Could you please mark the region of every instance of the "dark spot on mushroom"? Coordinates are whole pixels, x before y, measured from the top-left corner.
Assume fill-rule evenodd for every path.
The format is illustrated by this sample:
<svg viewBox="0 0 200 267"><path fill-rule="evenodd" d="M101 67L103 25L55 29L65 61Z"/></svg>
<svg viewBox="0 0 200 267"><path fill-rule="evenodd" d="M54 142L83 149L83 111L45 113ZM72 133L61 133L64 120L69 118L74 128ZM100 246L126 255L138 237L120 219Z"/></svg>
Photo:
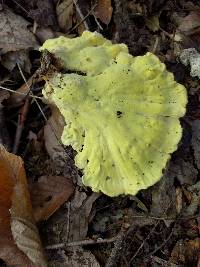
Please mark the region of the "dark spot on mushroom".
<svg viewBox="0 0 200 267"><path fill-rule="evenodd" d="M91 62L91 58L88 58L87 56L86 60L87 62Z"/></svg>
<svg viewBox="0 0 200 267"><path fill-rule="evenodd" d="M110 175L109 177L108 175L106 178L106 181L111 179Z"/></svg>
<svg viewBox="0 0 200 267"><path fill-rule="evenodd" d="M118 118L122 117L122 112L121 111L117 111L117 116Z"/></svg>

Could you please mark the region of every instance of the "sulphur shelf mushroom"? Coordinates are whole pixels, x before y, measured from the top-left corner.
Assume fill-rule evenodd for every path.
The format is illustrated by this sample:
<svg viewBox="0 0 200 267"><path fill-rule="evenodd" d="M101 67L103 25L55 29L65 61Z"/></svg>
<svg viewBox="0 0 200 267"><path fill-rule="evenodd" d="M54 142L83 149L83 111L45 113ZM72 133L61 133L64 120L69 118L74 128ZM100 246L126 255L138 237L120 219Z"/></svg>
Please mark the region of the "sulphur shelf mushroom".
<svg viewBox="0 0 200 267"><path fill-rule="evenodd" d="M113 44L98 33L86 31L81 36L73 39L63 37L47 40L40 49L46 49L61 61L66 71L63 73L56 71L46 78L46 84L43 92L44 96L49 102L53 102L59 109L65 120L66 125L63 131L61 139L64 145L71 145L77 152L75 163L83 172L82 180L84 185L91 187L93 191L102 192L110 196L117 196L121 194L128 194L135 195L139 190L147 188L157 182L162 177L162 171L165 167L171 153L175 151L182 135L182 129L179 121L180 117L184 116L187 99L186 88L174 81L173 75L166 70L165 66L156 56L151 53L141 56L134 57L128 53L128 47L124 44Z"/></svg>

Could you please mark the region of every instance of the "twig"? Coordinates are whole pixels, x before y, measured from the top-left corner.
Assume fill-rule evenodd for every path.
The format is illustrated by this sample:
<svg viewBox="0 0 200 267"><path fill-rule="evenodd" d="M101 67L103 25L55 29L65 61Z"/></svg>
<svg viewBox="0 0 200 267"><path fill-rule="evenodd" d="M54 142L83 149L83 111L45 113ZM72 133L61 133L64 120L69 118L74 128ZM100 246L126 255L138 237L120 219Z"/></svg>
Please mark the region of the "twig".
<svg viewBox="0 0 200 267"><path fill-rule="evenodd" d="M18 122L15 137L15 139L12 152L15 154L16 154L18 150L21 137L23 131L24 125L28 112L30 105L30 99L27 97L26 97L25 102L21 110L21 112L19 112L18 118ZM27 96L30 92L30 88L23 73L21 68L19 64L17 62L17 65L19 69L21 75L26 85L29 90L27 94Z"/></svg>
<svg viewBox="0 0 200 267"><path fill-rule="evenodd" d="M76 8L77 12L79 15L81 19L81 23L83 23L85 27L86 30L89 30L89 26L86 21L86 18L88 18L84 16L79 6L78 5L78 0L73 0L73 2Z"/></svg>
<svg viewBox="0 0 200 267"><path fill-rule="evenodd" d="M115 242L114 248L112 250L109 258L107 262L105 267L111 267L118 266L118 262L121 257L121 256L123 252L123 248L122 250L123 245L127 230L126 228L122 227L122 229L121 231L117 237L116 241Z"/></svg>
<svg viewBox="0 0 200 267"><path fill-rule="evenodd" d="M21 95L24 95L26 98L27 94L28 93L24 93L17 91L4 87L0 86L0 90L1 89L14 93ZM30 97L43 100L45 99L42 97L41 97L40 97L32 94L28 96Z"/></svg>
<svg viewBox="0 0 200 267"><path fill-rule="evenodd" d="M68 31L67 34L71 33L71 32L77 28L77 27L83 23L84 23L85 28L88 30L89 30L89 26L87 25L88 26L85 25L86 21L85 21L87 17L91 14L94 9L96 8L97 4L95 4L89 12L83 17L79 16L82 18L80 22L76 24L73 28ZM75 0L74 2L74 3L76 7ZM79 14L78 10L77 11Z"/></svg>
<svg viewBox="0 0 200 267"><path fill-rule="evenodd" d="M138 248L137 250L132 257L130 261L130 264L133 260L138 254L143 247L146 242L150 237L151 235L155 230L159 223L159 220L154 226L146 237Z"/></svg>
<svg viewBox="0 0 200 267"><path fill-rule="evenodd" d="M24 75L21 68L19 63L17 61L17 65L19 69L21 75L25 83L28 90L27 93L27 97L31 91L31 88ZM32 84L32 81L31 82Z"/></svg>
<svg viewBox="0 0 200 267"><path fill-rule="evenodd" d="M104 239L99 239L95 240L91 239L71 242L67 243L61 243L53 245L46 246L46 248L47 250L58 249L66 247L79 246L87 245L100 244L107 243L111 243L116 241L117 237L112 237L114 238Z"/></svg>
<svg viewBox="0 0 200 267"><path fill-rule="evenodd" d="M177 218L177 216L163 216L161 217L146 215L147 216L143 215L132 215L131 218L137 218L146 219L161 220L165 221L170 220L170 221L172 220L176 220ZM192 215L194 216L190 216L180 217L179 220L186 220L195 219L200 217L199 215Z"/></svg>
<svg viewBox="0 0 200 267"><path fill-rule="evenodd" d="M26 80L25 76L24 76L20 66L18 63L18 67L20 70L21 75L22 73L22 78L23 78L26 85L28 89L28 93L24 95L33 97L41 113L46 122L48 121L48 120L41 107L37 100L33 94L30 87L28 82ZM13 154L15 150L15 154L16 152L19 144L19 140L20 140L23 128L23 124L22 124L20 128L20 125L17 129L15 140L14 146L13 149ZM49 122L50 127L56 138L59 144L63 147L63 148L65 152L65 148L64 146L61 142L57 135L55 130L51 123ZM28 113L24 111L26 110L22 111L23 117L23 123L24 123L27 114ZM5 88L0 87L0 88L5 89ZM19 126L19 121L18 124ZM66 154L68 157L67 153Z"/></svg>
<svg viewBox="0 0 200 267"><path fill-rule="evenodd" d="M29 12L21 5L16 1L14 0L12 0L15 4L19 6L28 16L29 14Z"/></svg>
<svg viewBox="0 0 200 267"><path fill-rule="evenodd" d="M167 238L162 242L160 246L159 246L150 253L149 255L145 256L145 258L148 258L153 255L163 247L165 246L168 241L169 241L173 234L173 228L172 230Z"/></svg>
<svg viewBox="0 0 200 267"><path fill-rule="evenodd" d="M151 260L152 258L157 264L158 262L161 266L172 267L177 267L179 266L173 263L171 263L167 261L156 256L151 256Z"/></svg>
<svg viewBox="0 0 200 267"><path fill-rule="evenodd" d="M18 122L16 131L14 143L12 152L15 154L16 154L18 150L21 137L23 131L24 125L27 115L30 105L30 101L28 97L25 100L25 102L21 110L21 112L19 112L18 118Z"/></svg>
<svg viewBox="0 0 200 267"><path fill-rule="evenodd" d="M93 14L95 21L101 31L103 31L103 28L100 24L96 16L94 15L96 14Z"/></svg>
<svg viewBox="0 0 200 267"><path fill-rule="evenodd" d="M146 237L142 242L140 246L139 246L137 250L132 257L130 261L130 263L132 262L134 258L138 255L140 251L143 247L148 239L149 239L151 235L155 230L158 225L159 225L160 221L159 219L154 226ZM170 207L172 203L172 200L164 211L163 214L163 215L167 215L166 214Z"/></svg>

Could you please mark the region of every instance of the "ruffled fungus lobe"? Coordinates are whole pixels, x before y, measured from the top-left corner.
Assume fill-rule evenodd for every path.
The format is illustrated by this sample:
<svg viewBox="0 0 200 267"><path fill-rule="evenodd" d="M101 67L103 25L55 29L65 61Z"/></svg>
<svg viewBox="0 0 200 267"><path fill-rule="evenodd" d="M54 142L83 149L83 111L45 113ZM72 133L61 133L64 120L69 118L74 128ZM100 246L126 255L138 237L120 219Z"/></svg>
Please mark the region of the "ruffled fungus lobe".
<svg viewBox="0 0 200 267"><path fill-rule="evenodd" d="M171 153L177 149L177 145L182 135L182 131L179 120L185 113L185 108L187 101L186 91L183 86L175 82L172 74L166 71L165 67L155 55L148 53L143 56L134 57L129 54L125 44L113 44L98 33L93 33L86 31L81 37L70 39L63 37L46 41L40 50L47 49L61 60L68 73L64 74L56 72L47 80L43 93L48 100L56 104L65 119L66 124L62 136L63 144L70 145L78 152L75 159L76 165L83 170L83 184L91 187L93 191L101 191L110 196L116 196L122 194L130 194L135 195L139 190L147 188L157 182L160 178Z"/></svg>

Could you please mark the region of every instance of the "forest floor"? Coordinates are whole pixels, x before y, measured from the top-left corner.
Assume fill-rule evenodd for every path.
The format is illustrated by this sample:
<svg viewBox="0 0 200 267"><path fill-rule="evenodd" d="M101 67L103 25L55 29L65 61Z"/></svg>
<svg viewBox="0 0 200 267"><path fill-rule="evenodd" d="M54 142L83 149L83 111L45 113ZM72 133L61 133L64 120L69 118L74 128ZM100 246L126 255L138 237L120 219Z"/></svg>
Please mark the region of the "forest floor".
<svg viewBox="0 0 200 267"><path fill-rule="evenodd" d="M33 209L33 214L36 220L48 264L48 266L63 267L79 266L160 267L191 267L200 266L200 123L200 53L200 5L199 1L173 0L126 0L80 0L76 1L70 0L7 0L0 3L0 46L1 50L0 69L0 142L8 151L21 157L24 163ZM177 150L173 153L161 180L155 185L132 196L109 197L103 194L97 194L82 186L81 173L74 164L75 153L71 147L63 148L55 136L55 131L59 135L61 130L57 122L57 115L52 113L51 107L41 100L44 82L41 78L33 82L35 72L40 66L40 53L38 49L47 39L54 38L62 35L71 38L81 35L84 30L97 31L115 43L126 43L132 56L143 55L147 52L153 52L165 64L168 70L174 74L175 80L186 87L188 94L187 113L181 120L183 135ZM23 255L12 254L14 250L5 231L0 230L0 250L1 266L14 266L11 259ZM196 49L197 60L194 73L190 72L190 65L186 66L181 63L180 56L184 49ZM0 194L4 197L2 182L0 180ZM14 219L8 215L7 226ZM46 266L41 264L31 265L27 264L23 266ZM32 250L30 242L25 251ZM10 256L2 252L11 250ZM3 205L0 198L0 212ZM17 92L8 92L6 88ZM18 197L24 201L24 195ZM31 94L38 96L36 100ZM9 199L4 199L7 205ZM18 207L23 202L17 202Z"/></svg>

